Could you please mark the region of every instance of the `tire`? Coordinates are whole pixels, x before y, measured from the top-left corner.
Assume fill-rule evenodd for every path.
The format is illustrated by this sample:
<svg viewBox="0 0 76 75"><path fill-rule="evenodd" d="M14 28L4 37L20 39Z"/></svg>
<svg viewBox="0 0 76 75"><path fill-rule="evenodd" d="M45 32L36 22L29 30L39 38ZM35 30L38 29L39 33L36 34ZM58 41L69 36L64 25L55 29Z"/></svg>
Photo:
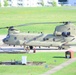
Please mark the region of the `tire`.
<svg viewBox="0 0 76 75"><path fill-rule="evenodd" d="M68 49L70 47L68 46L62 46L62 49Z"/></svg>
<svg viewBox="0 0 76 75"><path fill-rule="evenodd" d="M63 48L59 46L58 49L61 50Z"/></svg>
<svg viewBox="0 0 76 75"><path fill-rule="evenodd" d="M29 46L30 49L33 49L33 46Z"/></svg>

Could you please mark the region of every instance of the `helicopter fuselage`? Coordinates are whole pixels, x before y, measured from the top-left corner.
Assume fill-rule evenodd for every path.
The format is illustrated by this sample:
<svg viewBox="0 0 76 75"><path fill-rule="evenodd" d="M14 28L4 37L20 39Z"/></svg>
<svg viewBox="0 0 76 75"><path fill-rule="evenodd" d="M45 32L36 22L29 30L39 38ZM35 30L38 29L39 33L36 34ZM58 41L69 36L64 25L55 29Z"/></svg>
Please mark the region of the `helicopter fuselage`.
<svg viewBox="0 0 76 75"><path fill-rule="evenodd" d="M10 45L23 45L25 43L26 45L29 45L29 46L51 46L53 42L54 44L57 42L58 43L58 41L62 41L62 36L61 37L60 36L57 36L57 37L51 34L43 34L44 33L36 34L36 33L19 33L19 34L11 34L6 36L6 38L3 39L3 41L5 44L10 44ZM55 43L54 43L55 42Z"/></svg>
<svg viewBox="0 0 76 75"><path fill-rule="evenodd" d="M48 47L52 46L53 47L57 47L61 48L63 46L69 46L74 44L75 45L76 45L74 41L75 39L76 41L76 36L75 38L76 34L76 31L75 33L76 29L75 25L71 24L73 23L65 22L64 25L62 25L56 26L55 30L53 34L49 34L37 33L21 33L12 27L11 26L8 30L8 34L3 40L4 43L10 45L14 45L15 47L15 45L30 46L43 46Z"/></svg>

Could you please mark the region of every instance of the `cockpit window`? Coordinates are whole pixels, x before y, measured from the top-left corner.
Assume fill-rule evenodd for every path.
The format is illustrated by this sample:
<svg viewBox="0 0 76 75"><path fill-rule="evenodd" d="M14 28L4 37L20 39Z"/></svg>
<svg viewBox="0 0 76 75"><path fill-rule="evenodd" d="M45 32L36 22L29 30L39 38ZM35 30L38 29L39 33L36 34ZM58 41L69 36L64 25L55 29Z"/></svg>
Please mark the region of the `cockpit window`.
<svg viewBox="0 0 76 75"><path fill-rule="evenodd" d="M9 33L6 37L6 38L10 38L10 37Z"/></svg>
<svg viewBox="0 0 76 75"><path fill-rule="evenodd" d="M45 38L43 38L43 41L45 41Z"/></svg>

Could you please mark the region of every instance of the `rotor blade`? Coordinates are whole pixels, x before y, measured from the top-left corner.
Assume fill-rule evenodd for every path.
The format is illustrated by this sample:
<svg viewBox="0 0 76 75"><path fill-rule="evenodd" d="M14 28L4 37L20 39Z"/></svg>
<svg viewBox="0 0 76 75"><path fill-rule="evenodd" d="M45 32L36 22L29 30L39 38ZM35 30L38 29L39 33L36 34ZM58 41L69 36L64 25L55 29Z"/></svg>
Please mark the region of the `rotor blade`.
<svg viewBox="0 0 76 75"><path fill-rule="evenodd" d="M3 29L10 28L10 26L8 27L1 27L0 29Z"/></svg>
<svg viewBox="0 0 76 75"><path fill-rule="evenodd" d="M43 22L41 23L30 23L24 24L13 26L5 27L1 27L0 29L6 29L7 27L7 29L11 27L16 27L25 26L37 24L50 24L50 22L44 22L46 23Z"/></svg>
<svg viewBox="0 0 76 75"><path fill-rule="evenodd" d="M76 23L76 21L71 22L74 23Z"/></svg>
<svg viewBox="0 0 76 75"><path fill-rule="evenodd" d="M38 23L40 22L36 23L28 23L15 26L13 27L25 26L33 25L44 24L52 24L63 23L63 24L70 23L76 23L75 21L73 22L67 21L63 21L65 22L42 22Z"/></svg>
<svg viewBox="0 0 76 75"><path fill-rule="evenodd" d="M73 22L69 21L65 21L63 22L42 22L34 23L30 23L22 24L14 26L2 27L0 29L6 29L7 27L7 29L12 27L16 27L25 26L33 25L44 24L52 24L63 23L63 24L70 23L76 23L76 21L71 21Z"/></svg>
<svg viewBox="0 0 76 75"><path fill-rule="evenodd" d="M13 27L25 26L33 25L42 24L51 24L62 23L60 22L41 22L39 23L31 23L23 24L15 26Z"/></svg>
<svg viewBox="0 0 76 75"><path fill-rule="evenodd" d="M39 23L28 23L19 25L6 27L1 27L0 29L10 28L11 27L15 27L26 26L32 25L43 24L55 24L60 22L41 22Z"/></svg>

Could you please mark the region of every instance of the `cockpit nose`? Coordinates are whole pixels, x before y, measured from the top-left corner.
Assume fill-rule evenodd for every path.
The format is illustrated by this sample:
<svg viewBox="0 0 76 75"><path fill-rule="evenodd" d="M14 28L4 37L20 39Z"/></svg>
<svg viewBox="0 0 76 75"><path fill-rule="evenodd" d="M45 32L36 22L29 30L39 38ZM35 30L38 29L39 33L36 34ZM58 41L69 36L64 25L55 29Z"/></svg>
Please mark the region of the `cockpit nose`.
<svg viewBox="0 0 76 75"><path fill-rule="evenodd" d="M4 44L6 42L8 42L8 40L9 39L5 38L3 40Z"/></svg>
<svg viewBox="0 0 76 75"><path fill-rule="evenodd" d="M3 40L4 43L7 43L10 37L8 34Z"/></svg>
<svg viewBox="0 0 76 75"><path fill-rule="evenodd" d="M10 35L8 34L3 40L4 43L7 43L9 41Z"/></svg>
<svg viewBox="0 0 76 75"><path fill-rule="evenodd" d="M5 38L1 41L5 42L5 39L7 38Z"/></svg>

